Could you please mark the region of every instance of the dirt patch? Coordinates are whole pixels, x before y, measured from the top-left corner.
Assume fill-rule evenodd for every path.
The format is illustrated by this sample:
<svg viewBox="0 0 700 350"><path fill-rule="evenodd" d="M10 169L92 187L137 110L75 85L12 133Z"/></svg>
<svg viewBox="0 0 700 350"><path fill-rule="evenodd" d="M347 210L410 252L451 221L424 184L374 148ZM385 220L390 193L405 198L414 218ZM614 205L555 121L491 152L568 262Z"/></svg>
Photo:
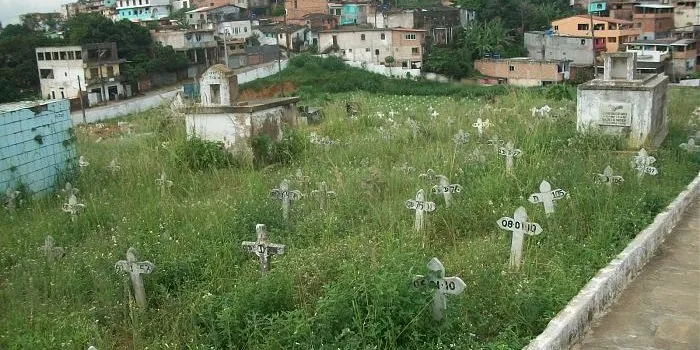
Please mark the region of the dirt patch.
<svg viewBox="0 0 700 350"><path fill-rule="evenodd" d="M259 90L249 89L242 90L240 93L240 99L245 100L252 100L269 98L278 97L282 95L282 90L279 83L273 85L267 86ZM284 93L288 94L293 91L298 90L296 84L292 82L283 82L284 89Z"/></svg>

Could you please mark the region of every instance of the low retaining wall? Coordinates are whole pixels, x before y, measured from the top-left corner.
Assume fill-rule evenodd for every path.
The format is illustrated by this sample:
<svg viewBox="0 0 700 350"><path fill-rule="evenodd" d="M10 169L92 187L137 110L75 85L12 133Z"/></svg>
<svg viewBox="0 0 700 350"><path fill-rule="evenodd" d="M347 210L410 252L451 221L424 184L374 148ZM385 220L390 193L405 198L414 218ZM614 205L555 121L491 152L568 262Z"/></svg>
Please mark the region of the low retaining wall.
<svg viewBox="0 0 700 350"><path fill-rule="evenodd" d="M680 220L683 214L693 201L700 193L700 173L681 194L661 213L656 216L652 224L639 233L635 239L613 260L598 272L555 318L551 320L545 330L525 347L526 350L544 350L567 349L583 336L593 320L604 312L651 258L663 242L665 237Z"/></svg>

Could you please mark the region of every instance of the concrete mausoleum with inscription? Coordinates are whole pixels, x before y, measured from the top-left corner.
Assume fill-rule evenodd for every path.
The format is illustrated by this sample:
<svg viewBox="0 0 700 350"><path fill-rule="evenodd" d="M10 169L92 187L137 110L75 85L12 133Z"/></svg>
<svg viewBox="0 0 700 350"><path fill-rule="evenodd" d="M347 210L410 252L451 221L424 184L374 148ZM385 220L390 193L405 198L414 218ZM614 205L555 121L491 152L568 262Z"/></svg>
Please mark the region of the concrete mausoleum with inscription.
<svg viewBox="0 0 700 350"><path fill-rule="evenodd" d="M190 106L185 106L180 109L186 116L186 125L188 137L195 136L208 141L222 142L225 148L234 153L252 153L250 139L259 134L266 134L274 140L280 140L282 136L282 125L286 123L293 127L297 125L298 119L296 104L300 99L296 97L285 97L260 100L240 101L237 77L234 71L221 64L217 64L206 70L200 78L200 103Z"/></svg>
<svg viewBox="0 0 700 350"><path fill-rule="evenodd" d="M668 134L667 94L669 78L662 74L636 74L636 53L609 53L604 55L604 75L602 79L595 79L583 84L579 85L577 95L577 130L582 131L598 130L606 134L622 135L628 138L628 147L633 148L647 147L657 148Z"/></svg>

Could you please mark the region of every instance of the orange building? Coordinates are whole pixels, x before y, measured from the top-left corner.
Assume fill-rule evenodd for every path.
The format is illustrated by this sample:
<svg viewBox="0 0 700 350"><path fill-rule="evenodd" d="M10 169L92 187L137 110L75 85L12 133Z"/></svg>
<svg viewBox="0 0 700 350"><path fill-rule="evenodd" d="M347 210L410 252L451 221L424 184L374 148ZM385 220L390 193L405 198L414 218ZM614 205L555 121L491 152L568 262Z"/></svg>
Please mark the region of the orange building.
<svg viewBox="0 0 700 350"><path fill-rule="evenodd" d="M624 47L624 43L630 42L636 40L639 36L641 32L641 28L634 28L634 23L630 21L606 17L592 16L593 26L593 35L595 39L594 45L597 51L617 52ZM552 21L552 27L554 31L561 35L584 36L591 37L591 18L587 15L578 15L570 17Z"/></svg>
<svg viewBox="0 0 700 350"><path fill-rule="evenodd" d="M540 60L529 58L509 58L507 59L483 59L474 61L475 69L483 75L489 78L494 78L499 82L504 81L508 84L512 85L529 87L534 86L541 86L561 82L569 78L569 74L570 62L562 60Z"/></svg>
<svg viewBox="0 0 700 350"><path fill-rule="evenodd" d="M304 18L304 16L316 13L323 14L329 14L328 0L285 0L285 8L287 11L287 15L288 19L300 19Z"/></svg>
<svg viewBox="0 0 700 350"><path fill-rule="evenodd" d="M669 37L674 27L674 5L648 4L635 5L633 20L634 18L635 27L641 29L640 37L644 40L651 40Z"/></svg>
<svg viewBox="0 0 700 350"><path fill-rule="evenodd" d="M216 7L231 4L231 0L191 0L191 2L193 6L198 8L205 7Z"/></svg>

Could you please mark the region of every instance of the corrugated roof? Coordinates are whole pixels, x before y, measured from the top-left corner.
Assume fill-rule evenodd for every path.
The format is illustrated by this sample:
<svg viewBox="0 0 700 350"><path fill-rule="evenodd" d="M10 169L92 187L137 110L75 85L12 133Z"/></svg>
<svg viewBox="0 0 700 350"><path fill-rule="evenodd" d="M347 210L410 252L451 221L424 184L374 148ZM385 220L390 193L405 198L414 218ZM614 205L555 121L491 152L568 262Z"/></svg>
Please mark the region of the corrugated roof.
<svg viewBox="0 0 700 350"><path fill-rule="evenodd" d="M615 18L607 17L596 16L592 16L594 20L598 21L609 22L607 23L627 24L631 25L634 23L631 21L629 21ZM589 19L589 15L577 15L575 16L559 19L552 22L554 23L576 17L585 19Z"/></svg>
<svg viewBox="0 0 700 350"><path fill-rule="evenodd" d="M652 8L667 9L671 9L675 7L672 5L654 4L637 4L639 5L635 5L635 7Z"/></svg>

